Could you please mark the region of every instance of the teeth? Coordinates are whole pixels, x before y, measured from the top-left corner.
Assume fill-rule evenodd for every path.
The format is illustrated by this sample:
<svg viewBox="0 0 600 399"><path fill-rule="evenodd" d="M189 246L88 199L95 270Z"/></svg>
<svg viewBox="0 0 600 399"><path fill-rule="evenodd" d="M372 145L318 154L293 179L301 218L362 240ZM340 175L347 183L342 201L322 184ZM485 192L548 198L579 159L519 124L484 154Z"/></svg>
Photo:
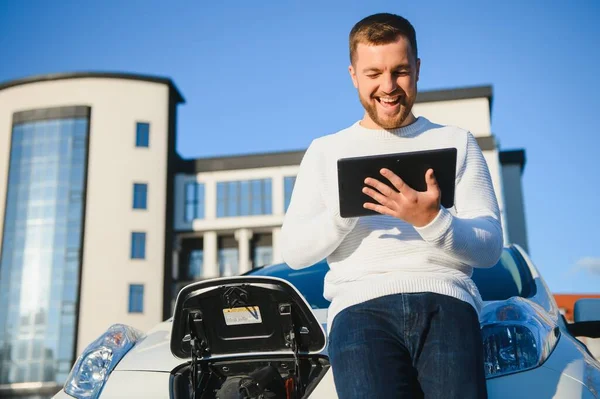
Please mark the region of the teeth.
<svg viewBox="0 0 600 399"><path fill-rule="evenodd" d="M380 97L380 101L388 103L392 103L398 100L398 97L392 98L386 98Z"/></svg>

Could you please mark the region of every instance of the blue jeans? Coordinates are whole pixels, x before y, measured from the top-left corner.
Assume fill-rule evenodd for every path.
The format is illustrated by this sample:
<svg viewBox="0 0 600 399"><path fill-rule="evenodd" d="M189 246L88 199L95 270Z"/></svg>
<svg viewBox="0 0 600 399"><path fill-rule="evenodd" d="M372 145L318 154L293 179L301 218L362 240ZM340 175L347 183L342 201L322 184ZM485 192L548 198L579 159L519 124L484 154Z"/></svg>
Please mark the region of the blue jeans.
<svg viewBox="0 0 600 399"><path fill-rule="evenodd" d="M479 322L475 309L469 304L453 297L431 293L389 295L346 308L336 316L331 327L328 350L337 392L340 399L384 398L471 399L487 398L486 382L484 373L482 341Z"/></svg>

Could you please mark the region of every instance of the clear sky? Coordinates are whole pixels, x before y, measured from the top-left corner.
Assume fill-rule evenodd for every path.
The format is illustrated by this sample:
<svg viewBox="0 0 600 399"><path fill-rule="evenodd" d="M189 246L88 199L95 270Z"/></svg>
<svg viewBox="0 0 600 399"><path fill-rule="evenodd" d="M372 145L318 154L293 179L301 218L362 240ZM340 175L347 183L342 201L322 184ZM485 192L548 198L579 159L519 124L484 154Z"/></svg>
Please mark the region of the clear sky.
<svg viewBox="0 0 600 399"><path fill-rule="evenodd" d="M525 148L527 160L523 180L530 252L552 290L559 292L600 292L600 181L598 164L600 143L597 118L600 113L600 4L597 0L557 1L400 1L396 0L210 1L18 1L0 0L0 82L46 72L105 71L153 74L172 78L187 100L179 109L177 149L183 157L193 157L303 149L316 137L342 129L362 117L362 109L347 73L347 34L356 21L374 12L393 12L405 16L415 25L422 64L419 89L429 90L491 84L493 88L492 130L503 149Z"/></svg>

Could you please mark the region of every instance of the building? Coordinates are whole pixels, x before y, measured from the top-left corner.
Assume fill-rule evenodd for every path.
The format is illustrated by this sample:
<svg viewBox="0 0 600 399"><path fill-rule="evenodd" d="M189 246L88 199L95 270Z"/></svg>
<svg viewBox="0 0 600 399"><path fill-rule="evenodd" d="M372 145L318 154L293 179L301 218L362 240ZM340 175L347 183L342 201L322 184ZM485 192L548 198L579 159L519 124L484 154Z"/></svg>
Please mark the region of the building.
<svg viewBox="0 0 600 399"><path fill-rule="evenodd" d="M173 178L175 170L175 129L176 107L184 99L170 80L136 75L86 73L41 76L0 84L0 346L0 385L16 384L15 389L26 389L29 383L44 381L47 385L63 384L77 353L114 322L125 321L144 329L153 325L169 312L169 304L165 302L165 265L170 264L172 245Z"/></svg>
<svg viewBox="0 0 600 399"><path fill-rule="evenodd" d="M176 152L176 110L185 100L170 79L130 74L102 73L73 73L39 76L0 84L0 397L3 392L52 392L63 383L77 354L111 324L121 322L145 330L169 316L178 288L194 280L242 273L254 267L281 261L278 242L279 232L304 150L263 154L183 160ZM506 239L528 247L520 179L525 161L524 150L501 151L491 130L492 88L488 86L420 93L414 111L437 122L458 125L473 131L489 165L503 217Z"/></svg>

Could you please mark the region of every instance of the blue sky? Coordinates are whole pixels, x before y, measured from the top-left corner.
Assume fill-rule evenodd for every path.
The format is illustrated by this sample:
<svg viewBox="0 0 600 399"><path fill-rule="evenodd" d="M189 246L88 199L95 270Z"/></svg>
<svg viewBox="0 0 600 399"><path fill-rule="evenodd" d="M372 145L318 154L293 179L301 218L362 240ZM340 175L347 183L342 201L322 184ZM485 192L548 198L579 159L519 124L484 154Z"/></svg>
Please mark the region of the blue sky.
<svg viewBox="0 0 600 399"><path fill-rule="evenodd" d="M598 165L600 142L598 125L600 82L597 68L600 63L600 3L596 0L567 2L551 1L418 1L408 2L375 0L365 1L174 1L85 1L0 1L0 82L36 74L76 71L122 71L171 77L187 100L179 109L177 150L185 157L194 157L302 149L314 138L340 129L359 119L363 112L347 73L347 35L353 24L364 16L377 12L395 12L408 18L416 27L422 65L419 89L428 90L492 84L494 92L492 127L502 149L525 148L527 160L523 181L531 255L554 292L600 292L600 230Z"/></svg>

